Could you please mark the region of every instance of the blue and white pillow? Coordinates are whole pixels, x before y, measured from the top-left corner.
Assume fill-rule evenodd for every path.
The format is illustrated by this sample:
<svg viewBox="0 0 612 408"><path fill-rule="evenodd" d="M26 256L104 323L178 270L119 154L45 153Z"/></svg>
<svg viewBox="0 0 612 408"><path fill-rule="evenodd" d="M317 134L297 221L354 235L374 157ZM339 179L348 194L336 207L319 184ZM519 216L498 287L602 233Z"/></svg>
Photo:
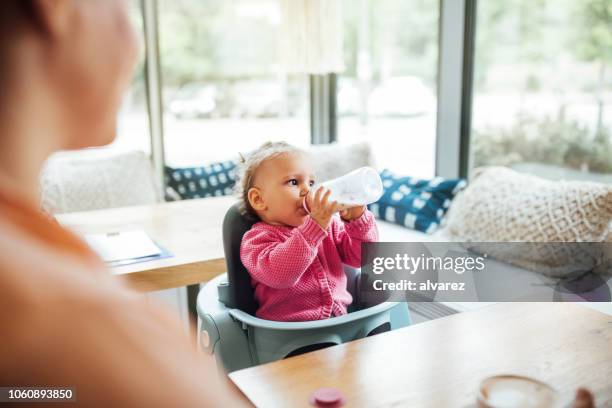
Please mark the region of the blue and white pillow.
<svg viewBox="0 0 612 408"><path fill-rule="evenodd" d="M439 177L430 180L426 180L397 175L386 169L380 173L383 184L384 192L381 198L375 203L369 205L368 207L375 217L427 233L432 233L437 229L456 194L466 186L466 181L462 179L446 179Z"/></svg>
<svg viewBox="0 0 612 408"><path fill-rule="evenodd" d="M165 172L166 185L176 192L181 199L189 199L228 195L233 194L233 188L236 182L236 163L230 160L222 162L212 163L208 165L199 167L178 168L166 167Z"/></svg>

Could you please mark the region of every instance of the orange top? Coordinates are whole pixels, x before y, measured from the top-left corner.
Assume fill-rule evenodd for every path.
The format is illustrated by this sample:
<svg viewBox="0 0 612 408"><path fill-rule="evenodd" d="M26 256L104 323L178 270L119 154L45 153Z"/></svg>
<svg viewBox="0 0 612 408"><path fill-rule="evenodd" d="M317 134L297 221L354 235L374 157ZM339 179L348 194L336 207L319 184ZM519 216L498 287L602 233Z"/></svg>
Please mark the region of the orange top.
<svg viewBox="0 0 612 408"><path fill-rule="evenodd" d="M64 228L50 215L44 213L31 205L28 201L13 197L12 198L0 189L0 207L2 210L2 218L10 220L16 226L33 237L56 248L56 249L77 255L89 260L99 262L97 257L84 242L72 233Z"/></svg>
<svg viewBox="0 0 612 408"><path fill-rule="evenodd" d="M179 323L178 318L157 305L151 306L142 295L126 287L110 275L101 261L81 240L27 202L11 196L0 189L0 386L75 386L78 405L107 407L112 406L199 406L235 406L240 403L217 373L212 357L196 351L196 346Z"/></svg>

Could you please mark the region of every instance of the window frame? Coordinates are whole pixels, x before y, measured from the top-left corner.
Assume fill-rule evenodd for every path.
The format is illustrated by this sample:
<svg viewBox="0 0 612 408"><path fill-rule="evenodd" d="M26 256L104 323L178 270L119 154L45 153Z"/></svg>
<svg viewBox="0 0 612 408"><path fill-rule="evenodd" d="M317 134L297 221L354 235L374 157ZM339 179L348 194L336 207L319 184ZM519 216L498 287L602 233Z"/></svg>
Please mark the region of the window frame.
<svg viewBox="0 0 612 408"><path fill-rule="evenodd" d="M436 149L436 175L449 178L468 177L470 153L471 115L473 86L473 81L477 0L441 0L440 6L441 14L440 20L438 82L438 103Z"/></svg>

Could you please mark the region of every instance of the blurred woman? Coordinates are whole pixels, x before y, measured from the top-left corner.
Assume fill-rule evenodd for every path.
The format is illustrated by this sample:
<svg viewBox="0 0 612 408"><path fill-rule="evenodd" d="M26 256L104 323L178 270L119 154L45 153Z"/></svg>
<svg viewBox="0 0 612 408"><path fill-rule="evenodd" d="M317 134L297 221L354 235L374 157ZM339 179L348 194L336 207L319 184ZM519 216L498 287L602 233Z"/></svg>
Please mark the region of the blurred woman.
<svg viewBox="0 0 612 408"><path fill-rule="evenodd" d="M136 38L128 20L125 5L122 0L2 0L0 4L0 358L0 386L75 386L77 403L88 406L233 406L240 403L237 396L218 375L211 357L196 352L196 346L182 330L177 319L164 310L147 306L142 296L128 289L113 279L103 263L79 239L39 212L38 179L43 162L55 151L105 145L115 138L116 118L123 90L130 81L138 49Z"/></svg>

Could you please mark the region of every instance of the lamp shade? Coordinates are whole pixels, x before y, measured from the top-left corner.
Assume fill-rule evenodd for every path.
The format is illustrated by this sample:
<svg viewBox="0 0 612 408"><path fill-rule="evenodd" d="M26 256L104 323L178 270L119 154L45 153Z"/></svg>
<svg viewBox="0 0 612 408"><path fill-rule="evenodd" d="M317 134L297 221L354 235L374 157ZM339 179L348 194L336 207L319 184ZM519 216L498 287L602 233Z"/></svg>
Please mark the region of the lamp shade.
<svg viewBox="0 0 612 408"><path fill-rule="evenodd" d="M324 74L342 72L344 68L343 53L343 33L342 0L281 0L282 26L280 43L283 66L286 73L299 74Z"/></svg>

